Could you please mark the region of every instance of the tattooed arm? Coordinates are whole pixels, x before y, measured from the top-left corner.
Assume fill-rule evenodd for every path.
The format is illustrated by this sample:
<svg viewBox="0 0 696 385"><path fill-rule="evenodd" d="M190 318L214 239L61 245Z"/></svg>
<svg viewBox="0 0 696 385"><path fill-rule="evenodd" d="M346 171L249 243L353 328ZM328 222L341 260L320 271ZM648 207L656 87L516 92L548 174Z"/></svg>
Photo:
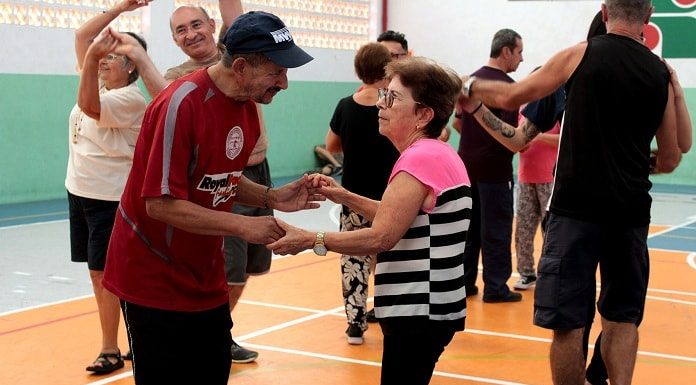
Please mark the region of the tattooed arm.
<svg viewBox="0 0 696 385"><path fill-rule="evenodd" d="M512 152L517 152L523 148L541 132L537 126L526 118L522 121L518 127L514 127L503 121L492 113L484 104L474 114L474 116L481 126L484 127L489 134Z"/></svg>

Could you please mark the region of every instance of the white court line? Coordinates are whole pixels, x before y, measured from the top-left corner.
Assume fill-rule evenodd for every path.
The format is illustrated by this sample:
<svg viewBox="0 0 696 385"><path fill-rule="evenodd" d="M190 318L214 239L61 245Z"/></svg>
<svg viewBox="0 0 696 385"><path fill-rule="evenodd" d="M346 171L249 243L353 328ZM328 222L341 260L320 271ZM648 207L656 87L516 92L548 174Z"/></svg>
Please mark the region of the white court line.
<svg viewBox="0 0 696 385"><path fill-rule="evenodd" d="M687 227L692 224L696 223L696 219L694 219L690 218L690 220L681 224L675 226L669 227L667 229L653 233L648 235L648 239L661 235L666 233L683 227Z"/></svg>
<svg viewBox="0 0 696 385"><path fill-rule="evenodd" d="M381 363L372 361L352 359L339 356L316 353L292 349L282 348L264 345L248 343L245 343L245 345L256 349L274 351L278 352L328 360L350 363L377 367L381 367ZM476 381L492 384L503 385L527 385L522 383L512 382L482 377L471 376L447 372L438 371L434 371L432 375L437 376Z"/></svg>
<svg viewBox="0 0 696 385"><path fill-rule="evenodd" d="M22 312L27 311L48 307L65 303L67 303L84 299L94 297L93 293L88 295L80 296L52 302L31 306L0 313L0 317Z"/></svg>
<svg viewBox="0 0 696 385"><path fill-rule="evenodd" d="M696 253L692 253L688 255L686 259L688 264L691 268L696 269Z"/></svg>
<svg viewBox="0 0 696 385"><path fill-rule="evenodd" d="M68 219L61 219L63 220L42 221L23 224L4 226L0 225L0 230L11 229L34 226L38 225L51 224L57 223L68 222Z"/></svg>
<svg viewBox="0 0 696 385"><path fill-rule="evenodd" d="M337 312L343 310L343 306L323 311L319 310L273 304L256 301L240 301L253 305L312 312L313 314L269 327L237 337L236 340L243 341L293 326L328 315L333 315ZM258 349L262 349L331 360L373 366L381 366L380 363L369 361L359 360L337 356L314 353L298 350L279 348L245 342L245 346ZM467 329L467 333L493 336L539 342L550 343L551 339L473 329ZM439 376L467 380L473 380L492 384L507 385L525 385L525 384L485 378L436 371L432 374ZM638 354L643 355L668 359L685 361L696 362L696 357L683 356L643 351L638 351ZM104 385L131 376L133 372L126 372L91 383L87 385Z"/></svg>

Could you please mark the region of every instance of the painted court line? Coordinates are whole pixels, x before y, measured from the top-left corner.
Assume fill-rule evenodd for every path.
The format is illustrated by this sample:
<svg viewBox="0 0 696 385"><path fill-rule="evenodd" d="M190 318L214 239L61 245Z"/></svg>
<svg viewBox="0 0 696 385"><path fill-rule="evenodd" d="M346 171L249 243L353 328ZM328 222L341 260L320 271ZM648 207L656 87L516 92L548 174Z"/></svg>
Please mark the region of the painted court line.
<svg viewBox="0 0 696 385"><path fill-rule="evenodd" d="M364 365L368 366L381 367L381 363L372 361L353 359L339 356L316 353L299 350L289 349L250 343L245 343L245 345L255 349L272 351L291 354L304 356L348 363ZM471 376L447 372L438 371L434 371L432 375L437 376L453 378L465 380L470 380L482 382L490 384L505 385L527 385L523 383L505 381L482 377Z"/></svg>

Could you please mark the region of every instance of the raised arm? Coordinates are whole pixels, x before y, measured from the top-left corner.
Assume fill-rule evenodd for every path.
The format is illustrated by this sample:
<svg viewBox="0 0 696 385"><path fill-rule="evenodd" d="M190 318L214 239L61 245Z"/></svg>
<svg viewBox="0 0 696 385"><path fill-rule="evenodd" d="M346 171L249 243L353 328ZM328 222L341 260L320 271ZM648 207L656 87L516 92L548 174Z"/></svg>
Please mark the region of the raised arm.
<svg viewBox="0 0 696 385"><path fill-rule="evenodd" d="M99 121L101 110L101 103L99 93L99 84L98 71L100 59L113 50L117 43L107 29L101 35L100 39L94 40L87 50L85 55L78 88L77 105L86 115L95 120Z"/></svg>
<svg viewBox="0 0 696 385"><path fill-rule="evenodd" d="M170 83L158 70L145 50L137 41L137 40L128 34L111 31L112 34L119 43L114 50L115 53L127 56L135 65L138 70L141 79L151 97L154 98Z"/></svg>
<svg viewBox="0 0 696 385"><path fill-rule="evenodd" d="M469 91L469 96L482 101L487 106L509 110L513 110L525 103L539 99L550 94L567 81L581 61L588 43L584 42L563 50L556 54L538 70L516 83L475 79L471 84ZM466 83L469 77L465 76L462 80Z"/></svg>
<svg viewBox="0 0 696 385"><path fill-rule="evenodd" d="M219 7L224 25L229 27L235 20L239 16L244 13L242 4L240 0L219 0Z"/></svg>
<svg viewBox="0 0 696 385"><path fill-rule="evenodd" d="M144 6L147 6L151 0L123 0L117 3L111 8L99 14L88 20L79 28L75 32L75 50L78 69L82 69L84 59L88 48L99 34L106 27L123 12L131 11Z"/></svg>

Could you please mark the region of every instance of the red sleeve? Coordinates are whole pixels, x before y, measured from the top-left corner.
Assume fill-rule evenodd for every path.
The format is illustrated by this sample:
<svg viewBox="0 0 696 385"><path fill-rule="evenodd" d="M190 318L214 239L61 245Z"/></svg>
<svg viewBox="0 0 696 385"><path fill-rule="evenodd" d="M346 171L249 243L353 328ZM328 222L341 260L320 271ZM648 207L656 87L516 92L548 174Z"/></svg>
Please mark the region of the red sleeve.
<svg viewBox="0 0 696 385"><path fill-rule="evenodd" d="M156 197L167 195L175 198L189 200L189 184L188 171L193 157L195 144L193 140L192 130L194 126L192 113L193 109L190 98L184 98L177 103L175 98L167 98L155 108L143 123L155 125L154 129L155 133L150 148L145 176L141 193L141 197Z"/></svg>

